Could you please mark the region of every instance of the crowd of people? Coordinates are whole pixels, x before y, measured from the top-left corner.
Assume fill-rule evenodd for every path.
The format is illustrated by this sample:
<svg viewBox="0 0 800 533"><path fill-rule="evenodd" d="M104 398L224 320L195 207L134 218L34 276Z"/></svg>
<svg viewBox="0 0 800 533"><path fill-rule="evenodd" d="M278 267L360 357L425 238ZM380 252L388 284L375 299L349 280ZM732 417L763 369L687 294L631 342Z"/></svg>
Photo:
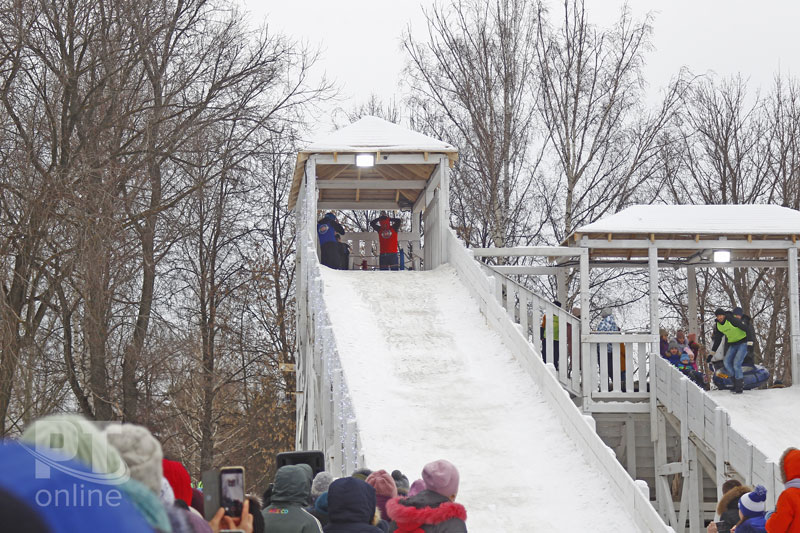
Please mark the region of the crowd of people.
<svg viewBox="0 0 800 533"><path fill-rule="evenodd" d="M317 223L317 233L321 251L320 264L333 269L346 270L350 269L350 246L341 240L346 231L333 212L328 212ZM389 216L386 211L381 211L379 217L370 221L370 227L378 233L379 249L378 265L380 270L392 270L396 271L401 269L400 254L398 242L398 233L400 229L401 219ZM361 267L366 269L366 261Z"/></svg>
<svg viewBox="0 0 800 533"><path fill-rule="evenodd" d="M766 503L767 497L767 489L759 484L754 488L742 485L740 481L733 479L726 481L722 487L723 495L717 506L717 519L708 524L706 533L800 533L800 449L788 448L780 459L780 467L785 490L779 495L775 509L768 512Z"/></svg>
<svg viewBox="0 0 800 533"><path fill-rule="evenodd" d="M660 354L704 390L708 390L710 381L715 377L718 385L729 381L731 392L741 394L745 387L745 368L749 369L751 376L750 388L764 383L769 376L763 368L756 369L754 357L755 333L751 317L743 312L742 307L736 307L729 311L719 308L714 311L715 318L712 339L712 348L708 350L698 342L695 333L686 335L683 330L677 330L675 336L671 338L667 329L660 329ZM716 353L724 339L728 348L723 356L717 357ZM698 364L704 362L708 365L709 373L702 370Z"/></svg>
<svg viewBox="0 0 800 533"><path fill-rule="evenodd" d="M378 533L385 532L414 533L466 533L466 510L456 501L459 485L459 472L453 464L445 460L430 462L422 469L421 478L412 483L398 470L356 470L351 476L336 479L326 470L314 474L311 466L304 464L281 466L262 497L247 495L238 517L227 516L224 508L205 510L206 498L201 488L195 488L184 464L164 457L160 442L144 427L132 424L98 424L72 413L45 417L30 423L19 439L0 442L0 522L12 526L9 530L36 533L95 531L122 533L219 533L225 531L252 533Z"/></svg>

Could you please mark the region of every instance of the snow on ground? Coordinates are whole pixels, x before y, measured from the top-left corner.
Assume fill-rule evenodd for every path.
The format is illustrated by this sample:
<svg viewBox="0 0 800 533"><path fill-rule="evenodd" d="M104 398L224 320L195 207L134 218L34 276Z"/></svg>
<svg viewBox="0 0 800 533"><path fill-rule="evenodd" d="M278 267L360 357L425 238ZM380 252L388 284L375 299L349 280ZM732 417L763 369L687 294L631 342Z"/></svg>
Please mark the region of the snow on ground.
<svg viewBox="0 0 800 533"><path fill-rule="evenodd" d="M785 449L790 446L800 447L800 385L781 389L750 390L738 395L726 390L711 392L712 397L730 413L731 423L735 429L756 446L772 460L777 462Z"/></svg>
<svg viewBox="0 0 800 533"><path fill-rule="evenodd" d="M476 304L451 267L447 266L429 272L341 272L322 268L326 299L359 426L368 468L401 469L413 483L425 463L444 457L458 466L461 476L458 500L467 508L469 531L479 533L554 531L631 532L638 530L621 503L614 499L610 483L586 460L560 424L526 372L517 364L498 336L487 325Z"/></svg>

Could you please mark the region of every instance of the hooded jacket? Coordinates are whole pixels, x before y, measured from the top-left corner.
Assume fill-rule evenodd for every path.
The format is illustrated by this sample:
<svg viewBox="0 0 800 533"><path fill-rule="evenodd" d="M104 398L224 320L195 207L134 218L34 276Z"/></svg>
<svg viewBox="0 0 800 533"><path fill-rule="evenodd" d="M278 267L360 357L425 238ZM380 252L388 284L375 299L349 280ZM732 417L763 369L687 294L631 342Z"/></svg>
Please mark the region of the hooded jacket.
<svg viewBox="0 0 800 533"><path fill-rule="evenodd" d="M724 336L729 346L738 345L744 343L752 344L753 340L751 336L752 328L748 328L745 324L730 313L726 313L726 320L722 324L715 320L713 338L712 336L713 343L711 351L715 352L721 343Z"/></svg>
<svg viewBox="0 0 800 533"><path fill-rule="evenodd" d="M448 498L430 490L425 490L414 496L406 499L394 498L387 503L387 511L392 522L388 530L399 533L466 533L466 510L462 505L452 502Z"/></svg>
<svg viewBox="0 0 800 533"><path fill-rule="evenodd" d="M308 505L311 490L312 470L308 465L288 465L280 468L276 473L271 501L271 505L262 511L265 524L265 530L271 533L320 533L322 529L320 523L303 508Z"/></svg>
<svg viewBox="0 0 800 533"><path fill-rule="evenodd" d="M775 512L770 515L766 525L766 532L771 533L800 533L800 450L793 448L788 448L781 458L780 463L785 489L779 496L776 506Z"/></svg>
<svg viewBox="0 0 800 533"><path fill-rule="evenodd" d="M727 533L740 521L738 506L739 499L744 495L752 491L750 487L741 485L728 490L722 497L717 506L717 514L721 517L719 521L724 523L728 527L725 529L719 528L720 533Z"/></svg>
<svg viewBox="0 0 800 533"><path fill-rule="evenodd" d="M376 511L376 496L375 489L365 482L359 479L351 477L345 477L335 481L330 485L328 493L328 510L329 522L324 529L324 533L380 533L382 530L372 524Z"/></svg>

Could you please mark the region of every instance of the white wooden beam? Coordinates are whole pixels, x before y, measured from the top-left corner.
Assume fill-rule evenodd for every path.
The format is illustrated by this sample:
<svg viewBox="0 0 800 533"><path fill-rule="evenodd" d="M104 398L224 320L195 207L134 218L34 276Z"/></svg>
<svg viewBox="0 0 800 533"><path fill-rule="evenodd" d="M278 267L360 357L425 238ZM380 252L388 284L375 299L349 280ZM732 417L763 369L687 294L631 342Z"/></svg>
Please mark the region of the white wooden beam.
<svg viewBox="0 0 800 533"><path fill-rule="evenodd" d="M387 153L381 150L380 157L375 158L375 165L390 164L400 164L404 165L411 164L425 164L430 165L432 161L426 161L425 157L423 153ZM317 163L327 165L355 165L356 153L337 153L337 157L334 159L333 153L319 153L312 156L317 158ZM359 154L377 154L377 150L366 150L357 152Z"/></svg>
<svg viewBox="0 0 800 533"><path fill-rule="evenodd" d="M796 386L800 386L800 295L798 287L798 249L795 246L788 251L789 311L791 344L792 384Z"/></svg>
<svg viewBox="0 0 800 533"><path fill-rule="evenodd" d="M582 255L583 249L579 248L559 247L524 247L502 248L471 248L475 257L557 257L561 256L572 257L578 257Z"/></svg>
<svg viewBox="0 0 800 533"><path fill-rule="evenodd" d="M499 266L491 266L492 269L500 273L507 275L556 275L563 270L561 267L531 266L497 265Z"/></svg>
<svg viewBox="0 0 800 533"><path fill-rule="evenodd" d="M440 230L441 264L448 262L448 252L447 247L448 237L447 233L450 231L449 222L450 209L449 202L449 178L450 170L448 157L441 155L438 166L440 169L439 175L441 180L439 188L440 192L439 205L440 222L439 220Z"/></svg>
<svg viewBox="0 0 800 533"><path fill-rule="evenodd" d="M650 311L650 330L651 334L658 336L659 330L659 296L658 279L659 275L658 270L658 248L652 245L648 250L649 274L649 289Z"/></svg>
<svg viewBox="0 0 800 533"><path fill-rule="evenodd" d="M758 260L733 260L728 263L716 263L712 262L704 263L693 263L669 261L659 261L659 268L671 268L673 269L695 267L712 268L787 268L787 263L783 260L770 259ZM640 269L647 269L649 262L645 259L640 260L620 261L591 261L592 268Z"/></svg>
<svg viewBox="0 0 800 533"><path fill-rule="evenodd" d="M427 183L425 180L398 180L366 179L361 180L345 179L339 179L335 180L317 180L317 188L321 190L326 189L360 189L365 190L369 189L376 190L420 190L424 189Z"/></svg>
<svg viewBox="0 0 800 533"><path fill-rule="evenodd" d="M581 313L581 331L588 333L590 330L590 270L588 250L582 248L580 255L580 291ZM590 408L591 400L591 393L593 393L595 369L594 359L590 353L590 343L581 340L582 378L582 391L583 409L585 412Z"/></svg>
<svg viewBox="0 0 800 533"><path fill-rule="evenodd" d="M390 200L362 200L357 202L352 200L324 200L318 202L317 209L320 210L372 210L401 210L402 208L398 203Z"/></svg>
<svg viewBox="0 0 800 533"><path fill-rule="evenodd" d="M561 305L566 305L567 295L567 284L566 269L558 269L556 274L557 294L557 299L563 304Z"/></svg>
<svg viewBox="0 0 800 533"><path fill-rule="evenodd" d="M730 249L731 251L744 250L754 251L759 250L785 250L795 246L791 240L762 240L750 242L746 240L703 240L699 241L674 239L662 240L656 239L652 241L645 239L639 240L629 239L608 241L583 237L577 244L581 247L600 249L647 249L653 246L660 249L686 249L699 250Z"/></svg>
<svg viewBox="0 0 800 533"><path fill-rule="evenodd" d="M698 310L697 287L697 281L696 266L687 266L688 284L688 333L694 333L699 335Z"/></svg>

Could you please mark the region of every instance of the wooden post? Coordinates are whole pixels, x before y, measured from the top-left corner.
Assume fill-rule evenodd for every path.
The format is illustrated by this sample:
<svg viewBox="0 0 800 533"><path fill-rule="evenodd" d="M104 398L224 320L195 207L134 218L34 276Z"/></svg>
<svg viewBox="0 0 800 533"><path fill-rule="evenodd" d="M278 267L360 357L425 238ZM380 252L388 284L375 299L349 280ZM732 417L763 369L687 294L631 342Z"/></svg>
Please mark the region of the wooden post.
<svg viewBox="0 0 800 533"><path fill-rule="evenodd" d="M596 369L591 358L589 343L584 341L582 337L590 335L590 279L589 250L585 248L581 250L580 259L580 290L581 312L581 338L582 378L582 384L583 408L584 412L588 412L591 401L592 376Z"/></svg>
<svg viewBox="0 0 800 533"><path fill-rule="evenodd" d="M656 247L650 247L648 250L649 279L650 313L650 328L651 334L658 336L659 330L659 313L658 296L659 292L658 283L658 251Z"/></svg>
<svg viewBox="0 0 800 533"><path fill-rule="evenodd" d="M697 284L696 267L692 266L687 267L688 281L688 333L694 333L698 335L698 339L700 334L699 327L698 316L697 293Z"/></svg>
<svg viewBox="0 0 800 533"><path fill-rule="evenodd" d="M417 272L420 268L420 261L419 256L421 252L420 245L421 245L420 226L421 207L417 210L418 202L412 211L411 218L411 232L417 240L413 243L412 248L413 256L412 261L413 269ZM424 191L420 193L420 197L424 199Z"/></svg>
<svg viewBox="0 0 800 533"><path fill-rule="evenodd" d="M449 224L449 174L450 172L448 159L445 155L439 158L439 168L441 174L439 186L440 191L438 207L439 213L440 246L441 252L439 265L448 262L447 251Z"/></svg>
<svg viewBox="0 0 800 533"><path fill-rule="evenodd" d="M798 251L797 247L788 248L789 305L790 331L791 341L792 385L800 384L800 295L798 292Z"/></svg>
<svg viewBox="0 0 800 533"><path fill-rule="evenodd" d="M562 267L558 269L556 276L557 288L557 298L562 304L562 306L566 306L567 294L567 278L566 274L565 267Z"/></svg>

